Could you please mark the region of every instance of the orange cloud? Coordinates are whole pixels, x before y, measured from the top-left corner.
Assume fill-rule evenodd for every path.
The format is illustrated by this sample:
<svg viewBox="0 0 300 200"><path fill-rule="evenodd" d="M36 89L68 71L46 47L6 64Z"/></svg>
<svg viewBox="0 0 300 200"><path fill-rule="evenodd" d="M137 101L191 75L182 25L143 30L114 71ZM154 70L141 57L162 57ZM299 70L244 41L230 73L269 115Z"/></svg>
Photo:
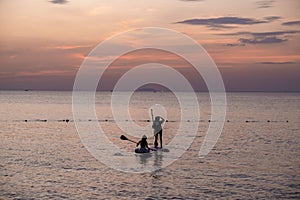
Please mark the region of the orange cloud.
<svg viewBox="0 0 300 200"><path fill-rule="evenodd" d="M88 48L92 46L88 45L57 45L59 46L55 46L47 47L47 49L53 49L68 50L75 49L84 48Z"/></svg>
<svg viewBox="0 0 300 200"><path fill-rule="evenodd" d="M42 71L28 72L19 72L15 74L15 77L33 76L50 76L48 75L54 76L52 75L59 76L70 75L70 71L66 70L40 70Z"/></svg>
<svg viewBox="0 0 300 200"><path fill-rule="evenodd" d="M85 57L87 56L81 53L71 53L73 54L69 54L69 57L83 60L83 59L87 58Z"/></svg>

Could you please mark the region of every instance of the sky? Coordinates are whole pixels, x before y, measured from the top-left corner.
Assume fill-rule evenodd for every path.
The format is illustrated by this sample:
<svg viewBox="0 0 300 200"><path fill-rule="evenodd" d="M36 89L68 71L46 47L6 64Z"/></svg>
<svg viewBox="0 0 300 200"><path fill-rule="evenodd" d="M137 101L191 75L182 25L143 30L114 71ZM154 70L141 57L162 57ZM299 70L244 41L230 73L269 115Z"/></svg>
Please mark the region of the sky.
<svg viewBox="0 0 300 200"><path fill-rule="evenodd" d="M147 27L159 27L171 29L182 33L192 38L204 47L216 64L221 74L227 91L266 91L291 92L300 91L300 0L245 0L240 1L228 0L132 0L128 1L122 0L31 0L22 1L18 0L0 0L0 90L72 90L76 74L85 58L98 44L115 35L129 30ZM122 56L109 67L99 88L105 90L111 90L116 82L124 73L137 65L156 61L171 66L181 72L191 83L195 90L201 91L205 89L205 84L188 63L181 58L168 52L146 51L135 52Z"/></svg>

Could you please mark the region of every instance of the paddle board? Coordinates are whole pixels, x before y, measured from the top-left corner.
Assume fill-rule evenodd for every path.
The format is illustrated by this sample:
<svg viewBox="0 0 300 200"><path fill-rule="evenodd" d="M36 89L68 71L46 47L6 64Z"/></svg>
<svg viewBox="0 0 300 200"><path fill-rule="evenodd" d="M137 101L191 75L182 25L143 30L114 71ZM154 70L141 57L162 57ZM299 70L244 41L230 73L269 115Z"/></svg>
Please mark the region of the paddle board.
<svg viewBox="0 0 300 200"><path fill-rule="evenodd" d="M152 148L158 150L156 151L169 152L169 150L165 148L158 147L154 147Z"/></svg>
<svg viewBox="0 0 300 200"><path fill-rule="evenodd" d="M150 149L142 148L136 148L135 151L135 153L149 153L150 151Z"/></svg>

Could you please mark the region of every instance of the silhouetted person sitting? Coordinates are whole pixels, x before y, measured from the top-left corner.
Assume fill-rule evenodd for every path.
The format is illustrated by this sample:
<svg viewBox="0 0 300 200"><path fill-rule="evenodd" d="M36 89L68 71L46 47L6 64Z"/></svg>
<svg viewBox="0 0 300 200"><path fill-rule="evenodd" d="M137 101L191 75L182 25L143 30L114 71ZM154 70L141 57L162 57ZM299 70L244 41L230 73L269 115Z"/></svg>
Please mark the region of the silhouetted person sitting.
<svg viewBox="0 0 300 200"><path fill-rule="evenodd" d="M152 128L154 129L154 134L155 138L154 145L156 149L158 146L158 136L160 139L160 146L162 149L162 125L164 122L165 121L164 118L160 117L161 116L156 116L154 121L153 122Z"/></svg>
<svg viewBox="0 0 300 200"><path fill-rule="evenodd" d="M138 147L140 144L140 148L136 148L135 151L137 153L148 153L150 150L149 145L148 147L147 136L145 135L143 135L141 140L137 143L136 147Z"/></svg>

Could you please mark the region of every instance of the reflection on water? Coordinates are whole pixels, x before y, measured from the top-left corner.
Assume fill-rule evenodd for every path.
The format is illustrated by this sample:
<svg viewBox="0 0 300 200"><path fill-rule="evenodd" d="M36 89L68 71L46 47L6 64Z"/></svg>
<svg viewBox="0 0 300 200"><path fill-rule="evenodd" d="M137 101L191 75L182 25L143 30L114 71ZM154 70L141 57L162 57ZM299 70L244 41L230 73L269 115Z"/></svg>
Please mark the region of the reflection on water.
<svg viewBox="0 0 300 200"><path fill-rule="evenodd" d="M137 157L137 162L142 165L142 167L146 166L148 163L149 158L153 157L152 156L152 154L150 153L135 153L136 159Z"/></svg>
<svg viewBox="0 0 300 200"><path fill-rule="evenodd" d="M167 152L169 152L169 150L167 149L163 149L156 151L152 151L149 153L135 153L135 157L137 158L137 164L138 162L141 166L141 168L150 168L155 170L153 171L156 171L162 168L163 164L163 159ZM154 166L152 167L148 166L151 164Z"/></svg>
<svg viewBox="0 0 300 200"><path fill-rule="evenodd" d="M164 153L161 151L156 151L154 154L154 167L155 165L156 169L160 169L162 167L163 157Z"/></svg>
<svg viewBox="0 0 300 200"><path fill-rule="evenodd" d="M208 98L206 94L199 93L201 108L201 121L199 125L199 130L193 144L181 158L166 168L159 169L152 173L139 174L135 173L125 173L111 169L99 162L87 151L80 141L73 122L64 123L56 120L61 119L72 119L70 93L56 92L29 92L0 92L0 132L1 136L0 145L0 199L142 199L221 199L266 199L299 199L300 181L299 171L300 155L299 143L300 123L300 94L294 93L277 94L271 93L236 93L228 94L228 115L222 135L214 149L203 159L198 158L199 149L209 122ZM135 155L134 151L135 145L119 139L122 133L114 123L104 120L102 123L109 139L122 150L111 155L117 158L125 156L124 152L129 152L141 167L155 166L159 168L162 164L172 153L173 149L169 147L170 152L152 152L147 155ZM133 107L130 111L135 119L148 119L148 106L156 97L164 101L157 103L172 105L174 100L171 94L145 93L140 93L133 97ZM177 122L179 118L178 108L166 107L169 119L176 121L166 123L164 130L164 142L168 143L172 138L178 126ZM97 111L98 117L104 119L112 117L107 107L110 94L106 94L102 99L98 98ZM47 119L47 122L33 121L24 122L24 119ZM143 133L132 137L140 138ZM153 137L149 137L149 142L153 141ZM147 121L140 124L147 125ZM149 129L149 135L153 133Z"/></svg>

